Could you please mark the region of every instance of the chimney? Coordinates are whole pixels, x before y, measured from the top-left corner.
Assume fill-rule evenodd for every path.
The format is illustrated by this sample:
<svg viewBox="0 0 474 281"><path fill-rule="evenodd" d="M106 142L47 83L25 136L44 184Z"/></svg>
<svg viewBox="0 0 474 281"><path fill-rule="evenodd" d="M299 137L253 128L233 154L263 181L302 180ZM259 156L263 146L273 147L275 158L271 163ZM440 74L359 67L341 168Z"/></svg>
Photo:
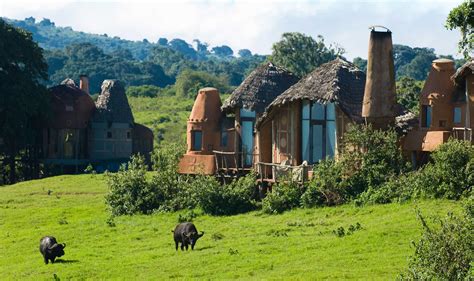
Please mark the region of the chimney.
<svg viewBox="0 0 474 281"><path fill-rule="evenodd" d="M375 129L382 129L394 124L397 111L395 77L392 44L391 31L384 27L385 31L376 31L375 28L381 26L373 26L370 36L368 52L367 73L362 110L362 117L364 117L367 123L371 123Z"/></svg>
<svg viewBox="0 0 474 281"><path fill-rule="evenodd" d="M89 95L89 79L87 75L80 75L80 84L79 88Z"/></svg>

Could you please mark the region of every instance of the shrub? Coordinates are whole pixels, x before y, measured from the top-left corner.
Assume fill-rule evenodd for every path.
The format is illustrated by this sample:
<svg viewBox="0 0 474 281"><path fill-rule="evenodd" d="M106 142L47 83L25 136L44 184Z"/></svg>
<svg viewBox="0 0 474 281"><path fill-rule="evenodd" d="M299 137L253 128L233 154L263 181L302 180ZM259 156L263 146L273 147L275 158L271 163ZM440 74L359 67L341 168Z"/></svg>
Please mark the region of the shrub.
<svg viewBox="0 0 474 281"><path fill-rule="evenodd" d="M348 195L355 198L364 192L373 192L382 186L389 178L398 176L408 168L407 164L403 159L400 148L398 144L398 137L394 129L384 130L376 130L370 126L363 126L355 125L350 127L344 136L344 140L340 162L342 166L343 176L347 182L347 187Z"/></svg>
<svg viewBox="0 0 474 281"><path fill-rule="evenodd" d="M281 213L285 211L299 206L301 197L303 190L296 182L288 181L281 181L272 188L272 192L268 193L266 197L262 200L262 208L263 212L270 214L276 214Z"/></svg>
<svg viewBox="0 0 474 281"><path fill-rule="evenodd" d="M423 233L421 238L417 243L413 243L415 247L415 253L410 259L408 269L401 275L401 279L430 280L457 280L472 279L472 274L471 263L473 262L474 252L474 218L469 210L469 208L472 212L472 197L466 208L464 217L459 217L449 214L444 220L437 220L437 227L429 227L424 217L420 213L418 216L423 227Z"/></svg>
<svg viewBox="0 0 474 281"><path fill-rule="evenodd" d="M167 144L162 144L155 148L153 152L151 157L153 165L153 170L157 171L170 170L177 171L177 167L180 159L185 152L186 148L184 144L180 143L165 143Z"/></svg>
<svg viewBox="0 0 474 281"><path fill-rule="evenodd" d="M252 173L233 181L226 185L221 185L216 181L214 177L210 177L200 176L201 179L193 182L194 188L196 191L200 207L202 208L204 212L213 215L231 215L249 211L255 208L255 202L252 198L255 190L255 185L256 175Z"/></svg>
<svg viewBox="0 0 474 281"><path fill-rule="evenodd" d="M301 198L301 202L302 206L307 208L324 205L329 206L341 204L346 200L347 196L346 186L344 184L342 177L342 172L341 165L334 160L328 159L320 162L314 169L313 176Z"/></svg>
<svg viewBox="0 0 474 281"><path fill-rule="evenodd" d="M427 177L432 178L432 182L424 187L424 192L429 195L436 198L443 197L450 199L458 199L464 194L469 193L474 185L474 147L467 142L458 140L452 140L439 146L439 148L432 153L432 163L428 164L423 170Z"/></svg>
<svg viewBox="0 0 474 281"><path fill-rule="evenodd" d="M156 199L155 193L151 186L146 179L146 174L147 168L142 156L133 156L127 166L123 164L117 173L106 173L106 177L109 188L109 192L106 196L106 202L113 215L131 215L137 213L149 213L158 207L158 203Z"/></svg>

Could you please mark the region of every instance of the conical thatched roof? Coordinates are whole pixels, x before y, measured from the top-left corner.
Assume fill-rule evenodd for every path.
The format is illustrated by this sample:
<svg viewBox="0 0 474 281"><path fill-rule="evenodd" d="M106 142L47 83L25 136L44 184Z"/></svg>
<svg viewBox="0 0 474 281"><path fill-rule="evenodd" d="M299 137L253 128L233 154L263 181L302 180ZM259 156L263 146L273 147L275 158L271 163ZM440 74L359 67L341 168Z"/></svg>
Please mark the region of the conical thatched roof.
<svg viewBox="0 0 474 281"><path fill-rule="evenodd" d="M268 105L279 95L300 79L290 72L271 63L267 63L260 66L252 72L249 75L233 92L229 98L224 103L222 107L223 111L229 112L234 110L236 108L243 108L255 111L259 113L263 112Z"/></svg>
<svg viewBox="0 0 474 281"><path fill-rule="evenodd" d="M267 108L263 116L259 121L262 121L270 112L274 108L296 100L301 100L305 99L322 103L334 102L352 119L357 121L361 120L361 112L364 93L366 75L352 64L342 59L338 58L320 66L288 89L274 100Z"/></svg>
<svg viewBox="0 0 474 281"><path fill-rule="evenodd" d="M98 98L96 104L97 109L94 118L94 122L105 122L128 123L133 123L134 121L131 109L128 102L123 84L117 80L104 80L104 81L101 87L101 93Z"/></svg>

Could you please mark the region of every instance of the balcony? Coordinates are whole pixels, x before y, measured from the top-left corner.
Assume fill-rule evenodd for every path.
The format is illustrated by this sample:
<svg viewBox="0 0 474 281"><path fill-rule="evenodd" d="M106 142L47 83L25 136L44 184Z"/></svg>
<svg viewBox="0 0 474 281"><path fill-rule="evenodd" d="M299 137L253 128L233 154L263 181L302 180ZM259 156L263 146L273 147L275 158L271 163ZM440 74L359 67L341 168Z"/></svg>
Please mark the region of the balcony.
<svg viewBox="0 0 474 281"><path fill-rule="evenodd" d="M472 132L472 128L464 127L453 127L452 132L452 137L455 139L467 141L471 143L473 143Z"/></svg>

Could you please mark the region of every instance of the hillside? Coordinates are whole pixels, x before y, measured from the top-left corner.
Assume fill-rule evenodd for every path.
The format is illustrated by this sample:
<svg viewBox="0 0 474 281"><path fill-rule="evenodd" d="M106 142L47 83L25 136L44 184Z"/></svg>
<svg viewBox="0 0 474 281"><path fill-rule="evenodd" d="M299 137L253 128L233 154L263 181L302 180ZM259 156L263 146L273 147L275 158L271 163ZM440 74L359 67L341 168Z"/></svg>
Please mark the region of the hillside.
<svg viewBox="0 0 474 281"><path fill-rule="evenodd" d="M415 208L419 208L425 215L443 215L449 211L460 210L460 203L446 200L422 201L415 203L379 205L360 208L349 205L338 207L311 209L300 209L282 214L270 216L257 212L227 217L198 216L194 221L200 231L205 231L204 237L198 241L195 251L175 252L171 231L177 223L178 213L157 214L146 216L121 217L115 220L116 226L110 226L106 223L108 215L104 201L106 186L102 175L80 175L76 176L62 176L26 182L0 188L2 195L0 201L0 274L4 280L27 280L50 279L55 275L62 279L102 279L106 278L125 279L173 278L240 279L279 279L283 276L290 276L295 279L394 279L407 263L407 257L414 251L409 242L419 236L421 228L415 217ZM45 235L53 235L66 244L65 254L57 264L45 265L38 250L39 239ZM362 229L343 237L338 237L332 232L340 227L348 228L359 223Z"/></svg>

